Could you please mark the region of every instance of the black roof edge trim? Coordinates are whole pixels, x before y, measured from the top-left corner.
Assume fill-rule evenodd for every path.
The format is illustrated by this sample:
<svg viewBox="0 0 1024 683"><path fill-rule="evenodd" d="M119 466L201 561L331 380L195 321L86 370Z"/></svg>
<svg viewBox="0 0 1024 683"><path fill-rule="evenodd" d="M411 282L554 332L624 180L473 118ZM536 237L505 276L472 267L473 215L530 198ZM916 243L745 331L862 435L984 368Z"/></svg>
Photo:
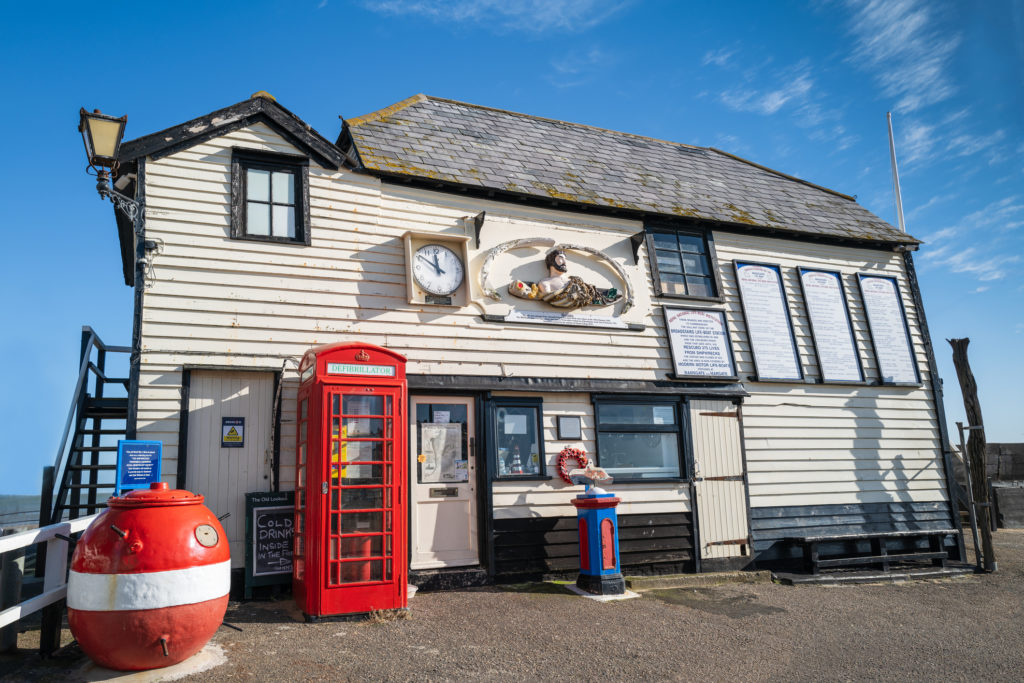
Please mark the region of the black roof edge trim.
<svg viewBox="0 0 1024 683"><path fill-rule="evenodd" d="M621 393L642 394L745 397L750 396L742 385L737 383L721 384L693 382L625 380L574 378L514 377L462 375L408 374L407 378L409 389L484 391L518 391L529 390L541 392L602 393Z"/></svg>
<svg viewBox="0 0 1024 683"><path fill-rule="evenodd" d="M409 185L428 190L469 195L492 201L508 201L543 208L558 210L580 211L608 217L640 221L646 225L677 226L705 229L709 227L723 232L757 234L762 236L801 240L839 246L853 246L890 251L901 245L919 245L921 241L909 236L903 240L860 239L804 232L784 228L719 221L708 218L682 217L666 214L651 213L633 209L622 209L566 200L545 199L534 195L437 179L427 179L403 174L386 172L363 167L355 170L397 185Z"/></svg>
<svg viewBox="0 0 1024 683"><path fill-rule="evenodd" d="M263 97L254 97L169 128L122 143L119 158L123 162L147 156L157 159L256 122L264 122L290 142L308 153L325 167L334 170L350 164L346 155L301 119L277 102Z"/></svg>

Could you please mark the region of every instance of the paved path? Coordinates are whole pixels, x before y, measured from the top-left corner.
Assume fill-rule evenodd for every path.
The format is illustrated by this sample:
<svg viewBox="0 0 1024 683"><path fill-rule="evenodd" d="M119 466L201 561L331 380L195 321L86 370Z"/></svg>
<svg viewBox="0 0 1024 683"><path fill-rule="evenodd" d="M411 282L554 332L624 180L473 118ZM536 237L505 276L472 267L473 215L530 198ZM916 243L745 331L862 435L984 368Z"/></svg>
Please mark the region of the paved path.
<svg viewBox="0 0 1024 683"><path fill-rule="evenodd" d="M844 680L949 680L1024 681L1024 531L1002 531L995 534L1000 573L934 581L837 587L734 584L700 589L653 591L639 599L601 604L547 587L545 592L519 592L494 588L417 595L412 599L410 619L376 622L304 624L290 601L232 604L227 619L245 630L220 629L214 641L226 652L228 663L184 680L207 681L257 680L266 681L467 680L672 680L801 681ZM19 671L14 678L65 680L82 661L66 660Z"/></svg>

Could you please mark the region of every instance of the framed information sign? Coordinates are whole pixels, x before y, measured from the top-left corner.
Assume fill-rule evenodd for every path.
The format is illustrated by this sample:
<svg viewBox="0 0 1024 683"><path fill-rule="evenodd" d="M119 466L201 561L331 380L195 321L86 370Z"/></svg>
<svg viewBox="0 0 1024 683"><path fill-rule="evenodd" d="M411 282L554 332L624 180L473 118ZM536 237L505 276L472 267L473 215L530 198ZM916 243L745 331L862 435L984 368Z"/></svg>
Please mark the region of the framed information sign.
<svg viewBox="0 0 1024 683"><path fill-rule="evenodd" d="M675 376L682 379L708 379L731 380L738 379L724 312L718 310L696 309L662 306L672 356Z"/></svg>
<svg viewBox="0 0 1024 683"><path fill-rule="evenodd" d="M252 598L252 587L277 584L287 584L291 582L292 568L294 520L294 492L278 492L246 493L246 529L245 598Z"/></svg>
<svg viewBox="0 0 1024 683"><path fill-rule="evenodd" d="M117 450L116 476L115 483L115 495L120 495L126 491L149 488L150 484L160 481L161 474L162 446L162 441L119 440Z"/></svg>
<svg viewBox="0 0 1024 683"><path fill-rule="evenodd" d="M776 265L748 262L734 261L737 280L749 340L754 361L757 381L803 381L803 374L796 347L787 299L785 295L780 267Z"/></svg>
<svg viewBox="0 0 1024 683"><path fill-rule="evenodd" d="M902 385L916 385L920 383L917 365L911 345L910 333L896 279L888 276L858 274L858 280L879 372L880 380L883 384Z"/></svg>
<svg viewBox="0 0 1024 683"><path fill-rule="evenodd" d="M859 383L864 381L863 369L855 341L842 276L839 272L799 267L798 272L805 305L811 325L814 345L822 382L835 383Z"/></svg>

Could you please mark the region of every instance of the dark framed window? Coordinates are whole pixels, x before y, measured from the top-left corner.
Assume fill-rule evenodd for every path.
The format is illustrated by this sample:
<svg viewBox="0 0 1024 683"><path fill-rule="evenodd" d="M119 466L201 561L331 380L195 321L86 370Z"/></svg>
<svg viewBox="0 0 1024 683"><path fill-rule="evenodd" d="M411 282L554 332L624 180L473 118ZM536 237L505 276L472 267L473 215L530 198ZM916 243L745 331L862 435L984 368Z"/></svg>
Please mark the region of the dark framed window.
<svg viewBox="0 0 1024 683"><path fill-rule="evenodd" d="M646 232L647 247L657 296L721 301L721 287L711 231L679 229L647 225Z"/></svg>
<svg viewBox="0 0 1024 683"><path fill-rule="evenodd" d="M597 462L618 482L685 478L684 439L684 424L680 402L669 399L648 398L632 400L615 397L601 397L594 400L597 428Z"/></svg>
<svg viewBox="0 0 1024 683"><path fill-rule="evenodd" d="M231 237L237 239L304 244L310 244L308 162L304 157L266 153L250 150L234 149L232 160L232 214Z"/></svg>
<svg viewBox="0 0 1024 683"><path fill-rule="evenodd" d="M496 397L491 400L490 410L492 437L492 469L495 479L546 478L543 426L543 408L541 399L527 398L504 398Z"/></svg>

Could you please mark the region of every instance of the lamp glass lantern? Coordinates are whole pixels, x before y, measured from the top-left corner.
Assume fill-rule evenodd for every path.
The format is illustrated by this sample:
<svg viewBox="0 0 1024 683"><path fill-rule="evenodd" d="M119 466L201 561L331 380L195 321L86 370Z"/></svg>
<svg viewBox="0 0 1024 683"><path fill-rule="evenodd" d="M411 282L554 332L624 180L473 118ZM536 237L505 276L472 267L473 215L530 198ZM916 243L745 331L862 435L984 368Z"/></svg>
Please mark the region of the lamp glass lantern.
<svg viewBox="0 0 1024 683"><path fill-rule="evenodd" d="M89 163L95 167L103 167L112 168L117 162L117 155L125 127L127 117L123 116L119 118L102 114L98 109L90 113L83 108L80 111L80 121L79 130L82 135Z"/></svg>

